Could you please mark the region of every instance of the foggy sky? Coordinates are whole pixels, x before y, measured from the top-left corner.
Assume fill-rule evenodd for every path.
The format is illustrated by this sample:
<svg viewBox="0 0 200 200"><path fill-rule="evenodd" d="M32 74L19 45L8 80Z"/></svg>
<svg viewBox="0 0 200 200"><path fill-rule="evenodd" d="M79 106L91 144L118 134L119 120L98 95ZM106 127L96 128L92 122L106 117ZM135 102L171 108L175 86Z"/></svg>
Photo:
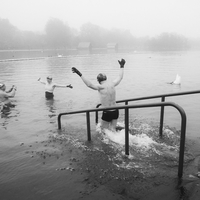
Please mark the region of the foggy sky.
<svg viewBox="0 0 200 200"><path fill-rule="evenodd" d="M57 18L68 24L72 28L79 29L81 25L89 22L104 28L109 29L113 28L126 29L130 30L133 35L137 37L150 36L156 36L164 32L176 33L188 37L196 38L200 36L200 0L0 0L0 18L8 19L12 25L16 26L19 30L27 30L40 32L44 31L46 22L51 18Z"/></svg>

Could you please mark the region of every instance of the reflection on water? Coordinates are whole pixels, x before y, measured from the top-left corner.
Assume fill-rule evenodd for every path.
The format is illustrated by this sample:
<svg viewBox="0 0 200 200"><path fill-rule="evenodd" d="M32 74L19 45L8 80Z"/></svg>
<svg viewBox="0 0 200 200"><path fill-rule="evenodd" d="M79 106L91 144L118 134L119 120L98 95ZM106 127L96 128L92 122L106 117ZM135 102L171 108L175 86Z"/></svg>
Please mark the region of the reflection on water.
<svg viewBox="0 0 200 200"><path fill-rule="evenodd" d="M45 104L46 102L46 105L49 110L49 116L50 118L56 116L56 108L54 103L54 99L46 99Z"/></svg>
<svg viewBox="0 0 200 200"><path fill-rule="evenodd" d="M17 106L16 102L12 103L11 103L7 105L2 106L2 107L0 111L1 120L0 123L4 129L7 129L7 126L10 120L8 119L13 118L17 118L18 114L19 116L19 111L17 110Z"/></svg>

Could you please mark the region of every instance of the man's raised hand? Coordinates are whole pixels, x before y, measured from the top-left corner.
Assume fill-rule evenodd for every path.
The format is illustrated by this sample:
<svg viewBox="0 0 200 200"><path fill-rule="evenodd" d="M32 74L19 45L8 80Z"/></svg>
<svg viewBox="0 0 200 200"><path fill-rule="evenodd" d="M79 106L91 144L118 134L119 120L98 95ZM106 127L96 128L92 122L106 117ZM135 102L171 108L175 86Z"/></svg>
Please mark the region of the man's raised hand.
<svg viewBox="0 0 200 200"><path fill-rule="evenodd" d="M82 74L79 70L74 67L72 67L72 72L78 74L81 78Z"/></svg>
<svg viewBox="0 0 200 200"><path fill-rule="evenodd" d="M68 87L72 89L74 87L70 84L65 87Z"/></svg>
<svg viewBox="0 0 200 200"><path fill-rule="evenodd" d="M124 68L124 66L126 62L124 59L121 59L121 62L119 59L118 61L120 65L120 68Z"/></svg>

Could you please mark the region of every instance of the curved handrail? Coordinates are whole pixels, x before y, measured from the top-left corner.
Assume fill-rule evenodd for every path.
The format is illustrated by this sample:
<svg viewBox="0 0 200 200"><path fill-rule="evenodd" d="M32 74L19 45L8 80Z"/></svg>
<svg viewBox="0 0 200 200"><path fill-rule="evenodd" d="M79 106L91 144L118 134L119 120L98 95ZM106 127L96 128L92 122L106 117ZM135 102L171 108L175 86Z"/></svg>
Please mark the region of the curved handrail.
<svg viewBox="0 0 200 200"><path fill-rule="evenodd" d="M184 95L195 94L200 93L200 90L196 90L192 91L188 91L184 92L172 93L164 94L156 95L141 97L129 99L120 100L116 101L116 103L120 103L124 102L135 101L144 100L158 98L166 97L179 96Z"/></svg>
<svg viewBox="0 0 200 200"><path fill-rule="evenodd" d="M148 96L135 98L129 99L119 100L115 102L118 103L125 103L125 105L128 105L128 102L133 101L147 100L150 99L161 98L161 102L165 102L165 98L168 97L176 96L187 95L200 93L200 90L192 90L194 91L189 91L174 93L163 94L157 95ZM163 126L164 116L164 108L165 107L161 106L160 117L160 126L159 133L161 137L162 135ZM98 111L96 111L96 116L95 120L97 124L98 122ZM95 107L97 108L102 104L99 104Z"/></svg>
<svg viewBox="0 0 200 200"><path fill-rule="evenodd" d="M90 125L90 112L94 112L99 111L117 109L125 109L125 151L126 155L129 155L129 109L132 108L139 108L154 107L158 107L171 106L177 109L179 112L181 116L181 130L180 145L179 158L178 177L181 178L183 173L184 152L185 144L186 121L186 115L184 109L180 106L172 102L160 102L156 103L143 104L133 105L128 105L118 106L106 108L84 109L86 110L73 111L64 113L60 113L58 116L58 129L61 129L61 116L66 115L76 114L81 113L86 113L87 125L88 140L90 141L91 140Z"/></svg>

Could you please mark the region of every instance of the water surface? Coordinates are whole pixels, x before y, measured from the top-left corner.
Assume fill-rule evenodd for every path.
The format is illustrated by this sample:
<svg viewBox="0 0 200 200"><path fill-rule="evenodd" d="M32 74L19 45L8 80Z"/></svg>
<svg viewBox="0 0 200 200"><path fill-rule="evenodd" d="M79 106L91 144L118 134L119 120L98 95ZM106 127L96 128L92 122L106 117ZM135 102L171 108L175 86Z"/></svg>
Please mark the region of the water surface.
<svg viewBox="0 0 200 200"><path fill-rule="evenodd" d="M30 199L33 193L38 189L41 193L37 195L37 199L44 197L46 193L52 194L53 189L49 185L49 190L39 187L34 190L32 187L36 184L41 174L40 186L48 180L58 179L60 175L55 174L55 170L69 165L71 159L67 158L69 147L63 146L63 141L66 140L76 147L84 148L83 144L87 139L85 115L83 114L65 117L62 118L62 131L58 131L57 126L57 117L59 113L77 110L94 108L99 102L98 93L86 87L78 75L71 73L71 68L75 67L81 71L83 75L93 82L96 82L96 77L98 73L102 72L106 74L109 79L114 79L119 74L119 68L118 59L124 58L126 61L123 80L117 88L117 100L188 91L195 90L199 90L200 80L200 59L199 52L144 52L100 53L96 52L91 54L87 53L66 55L60 58L56 57L45 57L41 59L8 61L0 62L0 81L5 83L9 89L13 84L17 86L17 92L13 102L15 106L8 111L1 113L0 124L0 153L1 185L5 186L4 189L5 194L9 196L7 191L16 187L12 183L25 182L29 179ZM94 115L91 113L91 127L93 144L91 148L97 149L99 151L104 151L102 142L112 148L115 154L113 154L113 163L120 168L127 168L138 169L137 173L153 174L164 169L174 177L177 173L177 160L179 146L180 114L173 108L165 108L165 130L169 140L164 142L157 139L160 108L146 108L144 109L135 109L130 111L130 123L134 132L132 136L132 146L130 160L127 162L123 160L124 147L123 140L124 132L122 131L118 138L108 133L108 138L104 140L99 139L95 123ZM200 118L200 94L190 95L166 98L166 101L171 101L176 103L183 107L187 116L187 128L186 135L187 141L191 141L187 145L186 154L187 162L199 157L200 149L197 144L192 147L192 141L199 142ZM61 84L71 84L74 89L64 88L56 88L54 93L55 97L53 101L46 100L44 96L44 86L36 80L40 77L45 80L48 75L52 76L54 82ZM167 83L174 80L177 73L181 76L181 85L172 85ZM152 102L161 102L160 98L155 100L131 102L134 104ZM133 154L137 151L143 155L146 161ZM120 114L119 122L123 124L124 120L123 110ZM164 159L166 164L163 169L159 164ZM48 176L47 170L54 170L53 174ZM64 182L58 182L58 188L63 186ZM195 172L196 165L191 169L191 173ZM62 197L61 192L60 196L56 192L54 197ZM170 131L174 132L170 139L169 135ZM61 155L65 151L65 156ZM148 158L144 155L145 151ZM56 143L52 142L56 139ZM176 145L173 141L177 141Z"/></svg>

